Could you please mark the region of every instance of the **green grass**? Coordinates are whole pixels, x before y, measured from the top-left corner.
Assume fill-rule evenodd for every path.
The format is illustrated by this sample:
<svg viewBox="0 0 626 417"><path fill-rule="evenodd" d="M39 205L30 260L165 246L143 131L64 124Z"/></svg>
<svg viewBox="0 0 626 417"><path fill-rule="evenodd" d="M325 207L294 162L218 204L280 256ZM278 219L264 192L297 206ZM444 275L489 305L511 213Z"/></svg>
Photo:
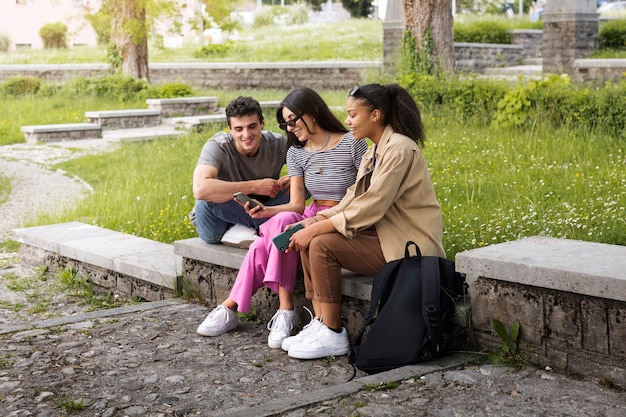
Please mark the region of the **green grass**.
<svg viewBox="0 0 626 417"><path fill-rule="evenodd" d="M452 115L424 114L428 137L424 151L443 211L444 225L444 245L450 258L460 251L536 235L540 235L626 245L626 178L623 174L626 158L625 144L617 138L583 130L548 127L540 123L531 131L512 129L494 129L478 124L458 121ZM191 188L191 176L202 145L215 132L210 130L202 134L194 134L177 139L127 144L114 153L82 158L65 163L59 167L86 180L94 189L94 194L63 215L40 219L39 223L52 223L76 220L168 243L197 235L186 216L194 204ZM324 95L329 104L341 106L344 98L333 94ZM275 120L267 115L269 129L276 129ZM273 99L280 99L284 92L277 92Z"/></svg>
<svg viewBox="0 0 626 417"><path fill-rule="evenodd" d="M0 145L24 142L24 134L20 131L21 126L64 123L78 123L85 122L85 112L95 110L111 110L129 108L146 108L145 100L141 101L120 102L119 100L90 96L68 98L65 94L57 94L47 97L41 95L15 98L11 97L0 97ZM0 203L2 200L3 182L0 178Z"/></svg>
<svg viewBox="0 0 626 417"><path fill-rule="evenodd" d="M371 19L352 19L347 21L318 24L309 23L301 25L252 28L243 28L240 33L239 47L231 49L229 53L223 56L212 56L208 58L195 58L194 53L201 46L190 44L178 49L163 49L152 46L149 49L149 62L257 62L302 61L351 60L365 61L374 60L382 61L382 21ZM21 50L8 53L0 53L0 64L65 63L98 63L107 62L105 47L91 48L77 47L64 50Z"/></svg>
<svg viewBox="0 0 626 417"><path fill-rule="evenodd" d="M618 138L583 130L547 127L539 123L530 131L511 129L494 129L470 123L460 123L446 118L438 119L432 116L426 118L430 139L424 151L443 211L444 223L444 244L450 256L460 251L535 235L539 235L626 245L626 178L623 173L626 165L626 144Z"/></svg>

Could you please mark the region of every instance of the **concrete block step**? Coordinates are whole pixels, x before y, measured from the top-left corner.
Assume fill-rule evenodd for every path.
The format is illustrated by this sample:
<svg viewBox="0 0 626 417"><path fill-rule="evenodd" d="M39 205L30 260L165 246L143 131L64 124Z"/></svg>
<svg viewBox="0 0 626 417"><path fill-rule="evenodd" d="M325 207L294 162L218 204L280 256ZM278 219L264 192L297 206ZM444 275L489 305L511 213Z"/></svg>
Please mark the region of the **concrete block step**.
<svg viewBox="0 0 626 417"><path fill-rule="evenodd" d="M56 124L38 125L22 126L21 130L25 135L26 143L48 142L69 141L100 138L102 130L101 125L94 123L69 123L65 124Z"/></svg>
<svg viewBox="0 0 626 417"><path fill-rule="evenodd" d="M161 124L161 114L160 110L150 109L125 109L121 110L85 111L85 117L92 123L96 123L100 124L103 130L112 129L124 129L153 126L157 126Z"/></svg>
<svg viewBox="0 0 626 417"><path fill-rule="evenodd" d="M185 97L167 98L147 99L146 102L149 109L160 111L162 117L170 118L171 117L180 117L207 114L217 111L218 107L218 98L210 96L203 96L199 97Z"/></svg>
<svg viewBox="0 0 626 417"><path fill-rule="evenodd" d="M177 279L182 275L182 261L180 256L174 254L174 247L170 245L131 235L78 222L69 222L14 230L14 239L22 244L77 261L83 264L94 266L146 282L150 284L172 290L176 288Z"/></svg>

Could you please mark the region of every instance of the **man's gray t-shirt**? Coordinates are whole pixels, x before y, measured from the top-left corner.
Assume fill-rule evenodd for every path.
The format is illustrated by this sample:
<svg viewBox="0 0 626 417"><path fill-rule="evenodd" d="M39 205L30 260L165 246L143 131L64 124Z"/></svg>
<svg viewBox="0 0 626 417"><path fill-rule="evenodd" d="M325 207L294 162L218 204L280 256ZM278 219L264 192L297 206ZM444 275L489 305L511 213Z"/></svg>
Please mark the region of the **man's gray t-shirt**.
<svg viewBox="0 0 626 417"><path fill-rule="evenodd" d="M244 181L265 178L271 178L278 179L286 158L286 138L281 135L267 131L263 131L258 153L252 157L243 156L237 151L234 138L229 133L219 132L206 142L202 150L197 165L209 165L218 169L218 179L231 182Z"/></svg>

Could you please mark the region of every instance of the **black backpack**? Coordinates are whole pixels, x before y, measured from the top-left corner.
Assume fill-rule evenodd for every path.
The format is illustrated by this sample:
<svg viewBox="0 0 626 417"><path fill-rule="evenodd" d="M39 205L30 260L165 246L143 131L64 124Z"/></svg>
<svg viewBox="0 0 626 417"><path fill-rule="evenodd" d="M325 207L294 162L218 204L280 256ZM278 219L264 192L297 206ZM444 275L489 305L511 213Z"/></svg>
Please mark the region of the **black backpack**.
<svg viewBox="0 0 626 417"><path fill-rule="evenodd" d="M416 243L409 241L406 245L404 258L387 263L375 276L372 289L370 309L366 316L349 354L349 362L362 371L372 374L436 358L447 350L450 344L450 338L454 331L455 301L465 294L464 276L456 272L453 261L434 256L422 256ZM415 246L417 256L410 256L410 246ZM369 329L363 342L363 335Z"/></svg>

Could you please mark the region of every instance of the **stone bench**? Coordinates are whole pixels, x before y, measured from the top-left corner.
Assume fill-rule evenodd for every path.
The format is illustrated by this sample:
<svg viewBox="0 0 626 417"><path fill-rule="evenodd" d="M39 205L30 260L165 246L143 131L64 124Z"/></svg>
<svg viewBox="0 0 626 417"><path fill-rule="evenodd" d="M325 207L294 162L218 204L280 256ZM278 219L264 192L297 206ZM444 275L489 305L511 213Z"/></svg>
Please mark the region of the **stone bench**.
<svg viewBox="0 0 626 417"><path fill-rule="evenodd" d="M557 372L609 381L626 388L626 246L622 246L544 237L533 237L457 253L455 261L457 271L466 274L471 299L472 325L476 338L482 345L497 348L502 347L502 340L492 332L491 319L499 319L508 329L513 322L520 322L522 334L520 347L523 355L532 363L540 367L549 366Z"/></svg>
<svg viewBox="0 0 626 417"><path fill-rule="evenodd" d="M84 114L90 123L96 123L100 125L103 130L114 129L121 129L157 126L161 124L161 111L152 109L128 109L126 110L89 111Z"/></svg>
<svg viewBox="0 0 626 417"><path fill-rule="evenodd" d="M76 140L101 138L102 129L99 124L89 123L72 123L70 124L56 124L42 125L22 126L21 130L25 135L25 140L27 143L48 142L71 141Z"/></svg>
<svg viewBox="0 0 626 417"><path fill-rule="evenodd" d="M199 238L192 238L174 242L174 253L182 257L182 267L184 279L188 281L189 285L205 299L209 305L214 306L221 302L228 297L242 263L248 250L230 247L220 244L207 244ZM345 270L341 273L343 277L342 286L343 297L342 308L342 314L345 320L345 325L350 335L356 335L363 321L363 316L368 310L373 278L361 276L353 272ZM252 298L251 309L259 319L265 322L269 321L277 309L278 303L277 295L267 288L263 288ZM294 292L294 301L297 311L301 311L304 324L309 321L309 316L301 307L306 306L312 310L309 300L305 299L302 279L298 279L296 288Z"/></svg>
<svg viewBox="0 0 626 417"><path fill-rule="evenodd" d="M182 268L181 258L173 253L174 246L78 222L69 222L14 230L14 239L21 244L20 249L21 262L27 266L41 267L46 266L51 274L69 268L76 270L78 274L97 286L126 298L137 297L144 300L151 301L174 297L179 293L179 286Z"/></svg>
<svg viewBox="0 0 626 417"><path fill-rule="evenodd" d="M205 96L203 97L185 97L169 98L147 99L146 102L149 109L160 111L161 116L166 118L177 117L192 116L212 113L218 110L218 97Z"/></svg>

